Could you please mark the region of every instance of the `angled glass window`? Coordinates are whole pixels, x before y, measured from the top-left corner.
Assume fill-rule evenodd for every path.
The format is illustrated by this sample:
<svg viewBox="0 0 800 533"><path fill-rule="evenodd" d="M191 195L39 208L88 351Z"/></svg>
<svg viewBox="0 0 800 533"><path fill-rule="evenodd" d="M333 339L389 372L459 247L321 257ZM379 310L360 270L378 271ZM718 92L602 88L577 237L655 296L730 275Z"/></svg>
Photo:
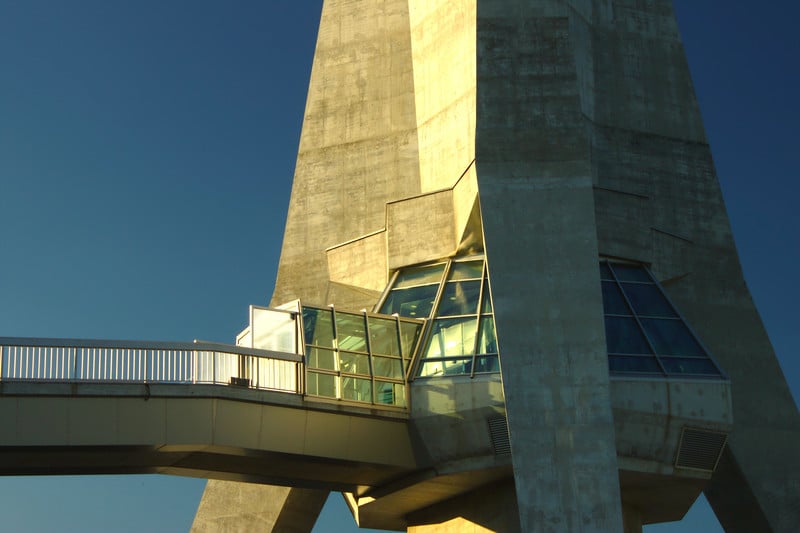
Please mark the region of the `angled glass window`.
<svg viewBox="0 0 800 533"><path fill-rule="evenodd" d="M376 403L406 407L406 371L421 334L423 321L395 316L384 316L366 313L343 312L332 308L318 308L302 305L303 330L305 343L306 393L309 395L356 402Z"/></svg>
<svg viewBox="0 0 800 533"><path fill-rule="evenodd" d="M625 265L609 262L601 262L600 269L604 309L607 347L611 374L627 374L667 376L681 375L714 378L722 378L723 374L666 296L662 289L645 267L634 265Z"/></svg>
<svg viewBox="0 0 800 533"><path fill-rule="evenodd" d="M403 269L397 275L383 302L378 307L382 313L396 313L400 316L430 319L420 352L420 358L416 373L418 377L469 375L500 372L488 277L483 257L472 257L425 266ZM405 345L412 346L416 339L402 340L404 357L409 353Z"/></svg>

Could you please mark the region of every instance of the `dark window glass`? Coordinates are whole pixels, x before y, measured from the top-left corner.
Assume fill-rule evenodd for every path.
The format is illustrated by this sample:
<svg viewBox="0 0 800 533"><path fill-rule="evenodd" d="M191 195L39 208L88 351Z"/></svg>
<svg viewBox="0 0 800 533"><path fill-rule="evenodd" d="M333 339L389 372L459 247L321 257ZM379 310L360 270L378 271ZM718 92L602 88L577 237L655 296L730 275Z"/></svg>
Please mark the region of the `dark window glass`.
<svg viewBox="0 0 800 533"><path fill-rule="evenodd" d="M652 280L644 268L617 264L611 266L619 281L629 281L648 282L652 282Z"/></svg>
<svg viewBox="0 0 800 533"><path fill-rule="evenodd" d="M338 348L344 350L352 351L367 352L365 324L365 319L363 315L360 315L338 312L336 314L336 336Z"/></svg>
<svg viewBox="0 0 800 533"><path fill-rule="evenodd" d="M406 405L405 398L405 388L402 384L398 384L386 382L377 381L375 382L376 394L376 403L391 405L404 406Z"/></svg>
<svg viewBox="0 0 800 533"><path fill-rule="evenodd" d="M694 338L685 324L681 320L658 319L641 319L642 324L646 333L658 355L675 355L704 356L705 353L699 344Z"/></svg>
<svg viewBox="0 0 800 533"><path fill-rule="evenodd" d="M652 353L646 341L637 324L635 319L622 317L605 317L605 325L607 345L609 354L648 354Z"/></svg>
<svg viewBox="0 0 800 533"><path fill-rule="evenodd" d="M477 261L459 262L453 263L449 277L450 280L479 279L481 278L483 269L483 260Z"/></svg>
<svg viewBox="0 0 800 533"><path fill-rule="evenodd" d="M613 372L636 373L647 373L664 375L655 357L618 356L612 355L609 358L609 369Z"/></svg>
<svg viewBox="0 0 800 533"><path fill-rule="evenodd" d="M475 373L493 373L500 372L499 360L497 355L486 355L476 357L475 366Z"/></svg>
<svg viewBox="0 0 800 533"><path fill-rule="evenodd" d="M477 352L479 354L497 354L497 343L493 318L492 316L482 316L480 320L479 331L479 338Z"/></svg>
<svg viewBox="0 0 800 533"><path fill-rule="evenodd" d="M333 347L333 330L331 313L330 309L319 309L307 307L303 307L302 313L304 329L305 343L328 347Z"/></svg>
<svg viewBox="0 0 800 533"><path fill-rule="evenodd" d="M493 308L488 279L484 281L483 290L481 312L485 314L488 313L493 313Z"/></svg>
<svg viewBox="0 0 800 533"><path fill-rule="evenodd" d="M400 332L402 352L404 357L410 358L413 350L418 340L421 330L421 325L400 321Z"/></svg>
<svg viewBox="0 0 800 533"><path fill-rule="evenodd" d="M602 294L605 314L622 315L632 315L632 314L627 304L624 300L623 296L616 283L608 281L602 281Z"/></svg>
<svg viewBox="0 0 800 533"><path fill-rule="evenodd" d="M397 332L397 322L394 320L370 316L367 318L369 326L370 338L370 348L373 353L377 353L400 356L400 349Z"/></svg>
<svg viewBox="0 0 800 533"><path fill-rule="evenodd" d="M653 284L627 283L621 283L621 286L631 303L636 315L641 316L670 317L675 317L677 316L671 306L657 286Z"/></svg>
<svg viewBox="0 0 800 533"><path fill-rule="evenodd" d="M447 283L436 314L438 316L446 316L476 314L477 312L480 285L480 281L458 281Z"/></svg>
<svg viewBox="0 0 800 533"><path fill-rule="evenodd" d="M430 314L439 287L438 283L437 285L428 285L405 289L395 289L390 292L379 313L390 315L396 313L401 316L415 318L428 318Z"/></svg>
<svg viewBox="0 0 800 533"><path fill-rule="evenodd" d="M422 267L403 269L399 274L394 284L394 288L399 288L427 284L440 284L445 266L444 262L440 264Z"/></svg>
<svg viewBox="0 0 800 533"><path fill-rule="evenodd" d="M612 280L614 279L610 269L607 263L603 262L604 263L600 263L600 271L601 279L606 280Z"/></svg>
<svg viewBox="0 0 800 533"><path fill-rule="evenodd" d="M661 360L668 374L693 374L720 375L720 373L714 364L709 359L703 358L684 358L662 357Z"/></svg>

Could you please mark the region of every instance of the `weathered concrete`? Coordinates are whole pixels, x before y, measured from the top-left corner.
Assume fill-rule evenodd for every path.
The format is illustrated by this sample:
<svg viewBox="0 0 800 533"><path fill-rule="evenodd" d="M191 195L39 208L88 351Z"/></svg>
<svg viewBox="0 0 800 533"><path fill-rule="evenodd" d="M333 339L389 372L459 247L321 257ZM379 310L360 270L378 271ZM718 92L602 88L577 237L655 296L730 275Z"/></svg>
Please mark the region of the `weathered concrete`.
<svg viewBox="0 0 800 533"><path fill-rule="evenodd" d="M636 531L641 522L672 519L688 506L707 483L708 473L677 472L671 458L684 425L727 430L732 397L735 429L707 495L726 530L786 531L800 521L800 419L743 280L670 0L325 0L273 305L297 297L309 303L372 307L394 268L480 249L480 214L491 278L517 487L497 498L474 487L452 499L468 462L491 484L507 473L500 459L449 456L455 436L475 434L483 412L476 406L468 423L442 438L446 423L422 446L431 467L381 488L350 496L367 520L396 527L405 519L391 509L407 509L408 525L432 530L511 529L507 512L499 522L491 515L512 496L518 499L521 531ZM729 377L732 384L658 383L651 405L644 402L640 385L609 384L597 256L648 264ZM420 416L418 427L435 424L436 416L457 420L458 406L443 397ZM417 501L425 490L435 503L422 518ZM282 491L266 514L276 515L288 497ZM485 434L474 442L476 455L486 450ZM217 508L247 500L220 499Z"/></svg>

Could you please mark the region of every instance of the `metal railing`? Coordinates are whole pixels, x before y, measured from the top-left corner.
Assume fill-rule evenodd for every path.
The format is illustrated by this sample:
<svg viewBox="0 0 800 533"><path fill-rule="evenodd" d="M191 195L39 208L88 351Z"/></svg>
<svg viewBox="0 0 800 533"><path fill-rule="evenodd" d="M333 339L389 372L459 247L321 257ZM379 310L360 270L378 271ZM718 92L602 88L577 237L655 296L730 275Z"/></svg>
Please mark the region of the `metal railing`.
<svg viewBox="0 0 800 533"><path fill-rule="evenodd" d="M182 343L63 339L11 338L0 337L0 380L9 381L197 384L230 384L265 390L271 390L303 394L301 377L303 373L302 355L204 342Z"/></svg>

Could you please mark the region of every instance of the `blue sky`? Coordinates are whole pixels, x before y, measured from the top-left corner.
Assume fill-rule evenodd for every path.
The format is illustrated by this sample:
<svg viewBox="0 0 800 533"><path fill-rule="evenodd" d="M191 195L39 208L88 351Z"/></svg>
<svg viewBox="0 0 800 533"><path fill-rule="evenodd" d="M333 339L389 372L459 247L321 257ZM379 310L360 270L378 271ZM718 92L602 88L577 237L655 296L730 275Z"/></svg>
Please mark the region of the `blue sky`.
<svg viewBox="0 0 800 533"><path fill-rule="evenodd" d="M234 1L0 0L0 336L232 341L247 319L247 304L266 304L274 283L320 9L320 0ZM799 289L793 278L800 259L800 213L795 206L800 187L796 168L800 117L797 59L800 49L794 25L800 12L795 2L767 0L756 9L727 2L675 0L677 14L746 277L796 399L800 396ZM50 478L0 478L0 509L5 529L16 531L187 531L204 485L200 480L159 476L99 476ZM683 524L648 527L647 532L721 531L706 506L697 505ZM317 532L351 531L352 523L336 496Z"/></svg>

